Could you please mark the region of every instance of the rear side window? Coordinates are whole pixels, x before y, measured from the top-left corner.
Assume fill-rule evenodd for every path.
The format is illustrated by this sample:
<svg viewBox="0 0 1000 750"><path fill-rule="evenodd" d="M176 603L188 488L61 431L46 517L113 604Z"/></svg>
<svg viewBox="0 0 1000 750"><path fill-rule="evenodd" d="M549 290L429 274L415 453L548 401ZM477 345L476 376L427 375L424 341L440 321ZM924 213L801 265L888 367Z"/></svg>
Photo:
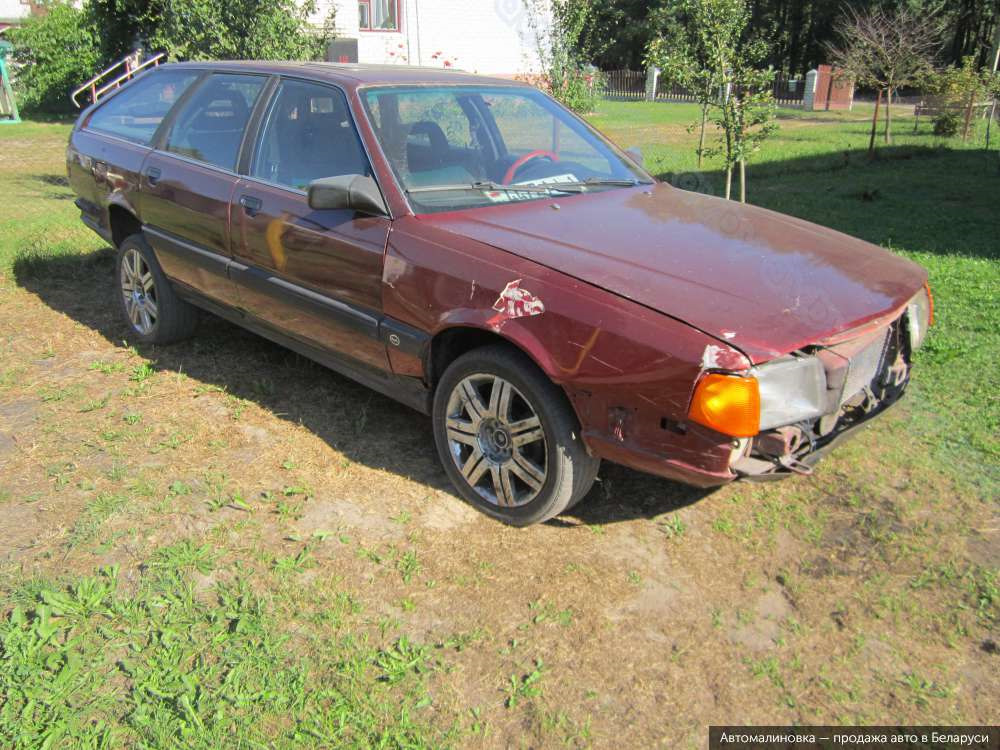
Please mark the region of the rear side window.
<svg viewBox="0 0 1000 750"><path fill-rule="evenodd" d="M165 150L229 170L235 169L243 134L257 99L267 79L262 76L231 74L216 74L207 78L178 112L170 128L165 145Z"/></svg>
<svg viewBox="0 0 1000 750"><path fill-rule="evenodd" d="M134 81L96 110L90 117L87 127L92 130L116 136L143 145L149 145L157 129L178 99L197 77L198 73L194 71L177 71L163 70L151 72Z"/></svg>
<svg viewBox="0 0 1000 750"><path fill-rule="evenodd" d="M303 81L283 80L273 100L262 130L251 169L251 176L298 189L305 189L311 181L319 178L352 174L370 175L371 171L344 96L339 90Z"/></svg>

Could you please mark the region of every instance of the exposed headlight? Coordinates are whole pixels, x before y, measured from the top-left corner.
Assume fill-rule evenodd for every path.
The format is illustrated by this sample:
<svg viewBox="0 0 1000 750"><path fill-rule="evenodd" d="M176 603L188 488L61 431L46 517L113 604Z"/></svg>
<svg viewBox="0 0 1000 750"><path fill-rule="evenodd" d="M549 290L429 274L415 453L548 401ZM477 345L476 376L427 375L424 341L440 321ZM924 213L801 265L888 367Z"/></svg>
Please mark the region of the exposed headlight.
<svg viewBox="0 0 1000 750"><path fill-rule="evenodd" d="M911 350L916 350L923 344L928 330L933 321L933 300L929 286L925 285L923 289L914 296L909 303L906 310L907 320L907 328L909 335Z"/></svg>
<svg viewBox="0 0 1000 750"><path fill-rule="evenodd" d="M757 377L760 400L760 429L764 430L794 423L823 415L828 409L828 396L825 370L818 358L811 356L790 356L769 362L754 369L753 374Z"/></svg>
<svg viewBox="0 0 1000 750"><path fill-rule="evenodd" d="M828 398L825 373L822 363L814 356L788 356L754 368L748 376L707 372L697 383L689 411L689 418L693 421L730 436L741 438L754 436L761 431L820 416L828 410Z"/></svg>

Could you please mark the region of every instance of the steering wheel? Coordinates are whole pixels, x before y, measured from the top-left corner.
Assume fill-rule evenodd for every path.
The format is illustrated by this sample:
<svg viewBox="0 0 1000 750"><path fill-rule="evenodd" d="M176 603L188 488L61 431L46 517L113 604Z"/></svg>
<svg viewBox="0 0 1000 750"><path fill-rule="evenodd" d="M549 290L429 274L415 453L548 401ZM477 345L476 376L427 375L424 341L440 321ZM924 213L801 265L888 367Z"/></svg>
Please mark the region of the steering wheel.
<svg viewBox="0 0 1000 750"><path fill-rule="evenodd" d="M500 183L506 185L511 184L517 172L528 162L540 158L546 158L554 162L560 161L558 155L552 151L541 149L537 149L525 154L517 159L506 171Z"/></svg>

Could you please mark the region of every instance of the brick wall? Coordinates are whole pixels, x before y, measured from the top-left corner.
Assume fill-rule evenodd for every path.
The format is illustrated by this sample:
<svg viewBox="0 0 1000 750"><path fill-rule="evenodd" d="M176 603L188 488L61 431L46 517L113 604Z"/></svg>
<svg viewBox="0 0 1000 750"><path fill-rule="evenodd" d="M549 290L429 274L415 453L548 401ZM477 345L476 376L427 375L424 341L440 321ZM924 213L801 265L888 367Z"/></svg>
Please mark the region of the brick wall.
<svg viewBox="0 0 1000 750"><path fill-rule="evenodd" d="M811 109L816 110L850 110L853 106L854 87L853 82L842 77L829 65L819 65L816 70L816 80Z"/></svg>

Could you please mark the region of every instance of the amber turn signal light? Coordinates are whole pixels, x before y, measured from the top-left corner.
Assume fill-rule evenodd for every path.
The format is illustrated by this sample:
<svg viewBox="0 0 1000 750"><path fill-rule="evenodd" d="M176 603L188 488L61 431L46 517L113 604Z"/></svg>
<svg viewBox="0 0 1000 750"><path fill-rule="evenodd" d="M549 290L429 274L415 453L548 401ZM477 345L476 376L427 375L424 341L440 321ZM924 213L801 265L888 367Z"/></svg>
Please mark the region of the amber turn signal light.
<svg viewBox="0 0 1000 750"><path fill-rule="evenodd" d="M758 381L754 378L716 373L706 373L697 383L688 415L690 420L724 434L738 438L755 436L759 432L760 414L760 401Z"/></svg>

